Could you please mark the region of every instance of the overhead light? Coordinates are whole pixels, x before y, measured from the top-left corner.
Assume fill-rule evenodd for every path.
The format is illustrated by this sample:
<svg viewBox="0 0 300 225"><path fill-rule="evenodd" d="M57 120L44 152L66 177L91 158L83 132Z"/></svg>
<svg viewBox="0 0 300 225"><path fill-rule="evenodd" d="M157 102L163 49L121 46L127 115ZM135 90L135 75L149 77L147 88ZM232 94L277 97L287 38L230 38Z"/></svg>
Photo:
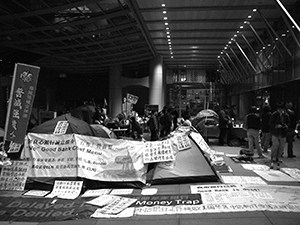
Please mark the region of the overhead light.
<svg viewBox="0 0 300 225"><path fill-rule="evenodd" d="M245 27L241 26L240 25L240 29L243 29Z"/></svg>
<svg viewBox="0 0 300 225"><path fill-rule="evenodd" d="M161 4L162 7L165 7L165 4Z"/></svg>
<svg viewBox="0 0 300 225"><path fill-rule="evenodd" d="M167 20L169 18L165 17L164 16L164 20Z"/></svg>
<svg viewBox="0 0 300 225"><path fill-rule="evenodd" d="M253 17L250 15L247 17L250 19Z"/></svg>
<svg viewBox="0 0 300 225"><path fill-rule="evenodd" d="M168 42L168 44L171 44L171 42Z"/></svg>
<svg viewBox="0 0 300 225"><path fill-rule="evenodd" d="M166 34L170 34L169 30L168 32L167 30Z"/></svg>
<svg viewBox="0 0 300 225"><path fill-rule="evenodd" d="M169 27L166 27L166 30L169 30Z"/></svg>
<svg viewBox="0 0 300 225"><path fill-rule="evenodd" d="M167 35L167 38L170 38L170 35Z"/></svg>
<svg viewBox="0 0 300 225"><path fill-rule="evenodd" d="M166 21L165 25L167 26L168 24Z"/></svg>
<svg viewBox="0 0 300 225"><path fill-rule="evenodd" d="M173 56L170 57L173 58Z"/></svg>
<svg viewBox="0 0 300 225"><path fill-rule="evenodd" d="M254 7L253 12L256 12L258 10L255 8Z"/></svg>
<svg viewBox="0 0 300 225"><path fill-rule="evenodd" d="M283 33L282 36L285 37L287 35Z"/></svg>
<svg viewBox="0 0 300 225"><path fill-rule="evenodd" d="M168 42L172 41L170 40L172 39L168 39Z"/></svg>
<svg viewBox="0 0 300 225"><path fill-rule="evenodd" d="M163 11L163 14L166 14L167 12L168 11Z"/></svg>

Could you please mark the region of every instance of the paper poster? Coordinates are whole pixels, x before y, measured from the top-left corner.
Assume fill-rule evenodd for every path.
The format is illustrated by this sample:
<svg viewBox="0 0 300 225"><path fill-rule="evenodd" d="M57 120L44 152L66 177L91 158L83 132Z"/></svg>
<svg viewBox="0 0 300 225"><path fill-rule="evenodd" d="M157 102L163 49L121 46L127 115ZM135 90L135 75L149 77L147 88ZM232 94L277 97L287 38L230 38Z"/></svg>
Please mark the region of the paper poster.
<svg viewBox="0 0 300 225"><path fill-rule="evenodd" d="M263 171L267 171L271 169L266 165L258 164L239 164L245 169L250 170L254 171L252 170Z"/></svg>
<svg viewBox="0 0 300 225"><path fill-rule="evenodd" d="M8 153L18 153L20 151L22 144L14 143L15 142L10 142L9 148L7 152Z"/></svg>
<svg viewBox="0 0 300 225"><path fill-rule="evenodd" d="M138 200L136 199L123 197L119 196L107 195L103 195L86 203L91 204L98 206L105 206L97 211L99 212L97 213L108 214L117 214L127 208L135 202Z"/></svg>
<svg viewBox="0 0 300 225"><path fill-rule="evenodd" d="M275 181L282 182L296 182L298 181L288 175L278 170L274 170L262 171L255 170L254 172L264 179L271 182L277 182Z"/></svg>
<svg viewBox="0 0 300 225"><path fill-rule="evenodd" d="M26 192L22 195L29 196L31 196L42 197L48 194L50 191L42 190L30 190Z"/></svg>
<svg viewBox="0 0 300 225"><path fill-rule="evenodd" d="M51 193L44 197L49 198L53 198L55 197L65 199L73 199L77 198L80 194L82 189L83 181L58 181L56 180L54 184L53 191L52 189Z"/></svg>
<svg viewBox="0 0 300 225"><path fill-rule="evenodd" d="M134 189L113 189L110 194L111 195L129 195L133 193Z"/></svg>
<svg viewBox="0 0 300 225"><path fill-rule="evenodd" d="M224 182L225 183L242 184L263 184L267 185L267 184L261 177L251 176L221 176L221 177Z"/></svg>
<svg viewBox="0 0 300 225"><path fill-rule="evenodd" d="M190 148L191 148L191 144L190 139L188 136L189 135L178 135L176 136L177 146L179 151L186 150Z"/></svg>
<svg viewBox="0 0 300 225"><path fill-rule="evenodd" d="M300 169L296 168L282 168L279 170L287 174L299 182L300 182Z"/></svg>
<svg viewBox="0 0 300 225"><path fill-rule="evenodd" d="M193 194L205 193L218 192L222 192L237 191L241 191L243 187L241 184L218 184L214 185L191 185L190 187L192 195Z"/></svg>
<svg viewBox="0 0 300 225"><path fill-rule="evenodd" d="M66 134L67 128L68 130L69 122L67 121L58 121L54 130L53 134L56 135Z"/></svg>
<svg viewBox="0 0 300 225"><path fill-rule="evenodd" d="M135 208L131 207L125 209L124 210L117 214L108 214L102 213L102 209L98 208L91 216L93 218L126 218L131 217L135 214L134 213Z"/></svg>
<svg viewBox="0 0 300 225"><path fill-rule="evenodd" d="M14 160L16 161L11 161L12 165L10 166L6 166L1 168L0 179L0 190L11 190L22 191L24 190L27 178L28 166L28 162L26 161L22 161Z"/></svg>
<svg viewBox="0 0 300 225"><path fill-rule="evenodd" d="M134 104L136 104L139 98L139 97L129 93L128 92L126 98L127 102Z"/></svg>
<svg viewBox="0 0 300 225"><path fill-rule="evenodd" d="M201 135L200 133L192 132L190 134L191 137L200 148L203 151L209 154L210 156L212 153L210 148L204 139Z"/></svg>
<svg viewBox="0 0 300 225"><path fill-rule="evenodd" d="M89 190L86 190L84 194L81 195L81 197L96 197L102 195L106 195L110 193L111 189L93 189Z"/></svg>
<svg viewBox="0 0 300 225"><path fill-rule="evenodd" d="M144 160L144 163L152 163L156 162L173 161L175 160L175 158L171 144L170 140L168 139L161 141L153 141L145 142L144 145L144 152L143 156Z"/></svg>
<svg viewBox="0 0 300 225"><path fill-rule="evenodd" d="M157 188L144 188L146 189L142 189L141 194L142 195L153 195L157 194L158 190Z"/></svg>

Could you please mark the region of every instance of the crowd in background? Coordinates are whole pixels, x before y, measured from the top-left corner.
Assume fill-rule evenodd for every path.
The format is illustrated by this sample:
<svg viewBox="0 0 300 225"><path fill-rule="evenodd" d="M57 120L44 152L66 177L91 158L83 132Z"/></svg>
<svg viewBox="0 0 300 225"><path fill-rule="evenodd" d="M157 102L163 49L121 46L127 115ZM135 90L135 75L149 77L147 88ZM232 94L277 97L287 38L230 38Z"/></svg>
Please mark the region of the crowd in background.
<svg viewBox="0 0 300 225"><path fill-rule="evenodd" d="M244 119L243 128L247 132L248 148L249 155L254 155L254 149L256 149L259 158L263 158L265 157L264 153L268 152L269 148L271 151L271 161L270 168L274 169L275 165L279 170L281 159L286 153L287 158L292 158L296 157L293 152L293 143L297 134L298 119L291 102L285 104L281 102L276 104L276 110L272 111L269 104L264 104L260 110L256 106L252 106ZM229 144L232 137L232 122L235 118L234 109L228 106L224 106L219 112L219 126L220 130L219 141L220 145ZM285 154L284 150L285 146L287 146L287 150Z"/></svg>

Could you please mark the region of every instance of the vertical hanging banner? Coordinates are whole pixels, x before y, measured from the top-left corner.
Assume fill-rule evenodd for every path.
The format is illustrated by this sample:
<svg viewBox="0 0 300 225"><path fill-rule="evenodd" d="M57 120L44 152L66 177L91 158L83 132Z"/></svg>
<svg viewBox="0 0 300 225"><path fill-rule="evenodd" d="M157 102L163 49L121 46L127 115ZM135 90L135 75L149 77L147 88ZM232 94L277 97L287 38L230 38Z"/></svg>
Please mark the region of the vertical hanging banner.
<svg viewBox="0 0 300 225"><path fill-rule="evenodd" d="M30 117L36 89L40 68L35 66L17 63L15 65L13 78L10 95L9 103L7 113L5 128L4 140L12 142L18 144L23 144L27 129L28 124Z"/></svg>

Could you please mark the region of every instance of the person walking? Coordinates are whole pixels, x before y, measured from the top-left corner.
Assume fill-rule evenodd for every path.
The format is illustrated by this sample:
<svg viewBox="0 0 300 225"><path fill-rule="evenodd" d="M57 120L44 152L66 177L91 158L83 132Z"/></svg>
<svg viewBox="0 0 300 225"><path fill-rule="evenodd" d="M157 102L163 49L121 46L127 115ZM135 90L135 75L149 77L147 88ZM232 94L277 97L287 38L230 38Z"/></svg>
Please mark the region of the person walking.
<svg viewBox="0 0 300 225"><path fill-rule="evenodd" d="M269 121L271 136L272 134L271 158L271 163L270 167L272 170L277 162L277 169L280 169L280 158L283 152L284 145L285 145L288 126L290 122L289 115L285 112L283 103L277 103L277 110L272 113Z"/></svg>
<svg viewBox="0 0 300 225"><path fill-rule="evenodd" d="M271 108L269 104L265 104L263 107L263 111L261 115L262 124L261 129L262 133L261 144L264 153L268 152L268 148L269 148L271 144L271 140L272 134L271 136L269 122L271 115Z"/></svg>
<svg viewBox="0 0 300 225"><path fill-rule="evenodd" d="M290 122L288 126L287 134L286 138L287 146L287 152L288 158L292 158L296 157L293 153L293 142L295 141L294 136L295 138L295 131L297 122L296 115L293 109L293 105L290 101L289 103L286 103L286 111L289 116Z"/></svg>
<svg viewBox="0 0 300 225"><path fill-rule="evenodd" d="M250 110L249 114L246 115L245 122L247 129L248 146L250 154L254 155L254 144L257 151L259 159L260 158L264 158L264 154L263 156L262 151L260 144L260 139L261 125L261 121L262 121L260 116L257 112L257 110L256 106L252 106Z"/></svg>

